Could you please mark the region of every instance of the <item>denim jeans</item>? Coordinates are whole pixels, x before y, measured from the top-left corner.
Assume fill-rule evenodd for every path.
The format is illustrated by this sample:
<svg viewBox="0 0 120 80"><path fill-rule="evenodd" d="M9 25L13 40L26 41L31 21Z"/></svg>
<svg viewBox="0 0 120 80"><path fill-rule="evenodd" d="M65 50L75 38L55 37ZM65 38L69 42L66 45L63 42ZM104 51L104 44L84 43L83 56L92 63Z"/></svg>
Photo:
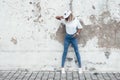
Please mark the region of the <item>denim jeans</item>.
<svg viewBox="0 0 120 80"><path fill-rule="evenodd" d="M62 62L61 66L64 67L65 62L68 50L69 45L72 44L73 47L78 61L78 66L81 67L81 60L78 48L78 42L76 38L74 37L73 36L73 35L66 34L65 36L64 43L64 49L62 57Z"/></svg>

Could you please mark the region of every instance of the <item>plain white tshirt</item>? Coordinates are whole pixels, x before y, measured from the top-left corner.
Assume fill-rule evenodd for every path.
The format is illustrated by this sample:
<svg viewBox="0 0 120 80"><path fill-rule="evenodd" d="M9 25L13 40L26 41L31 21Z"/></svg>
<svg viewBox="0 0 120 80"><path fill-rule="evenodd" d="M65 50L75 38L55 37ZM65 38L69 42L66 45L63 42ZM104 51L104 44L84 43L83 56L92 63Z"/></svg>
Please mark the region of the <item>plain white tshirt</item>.
<svg viewBox="0 0 120 80"><path fill-rule="evenodd" d="M76 33L77 31L77 29L82 29L83 28L78 19L76 17L73 21L67 22L64 20L62 20L62 23L65 24L66 29L66 33L68 34L72 34L71 35Z"/></svg>

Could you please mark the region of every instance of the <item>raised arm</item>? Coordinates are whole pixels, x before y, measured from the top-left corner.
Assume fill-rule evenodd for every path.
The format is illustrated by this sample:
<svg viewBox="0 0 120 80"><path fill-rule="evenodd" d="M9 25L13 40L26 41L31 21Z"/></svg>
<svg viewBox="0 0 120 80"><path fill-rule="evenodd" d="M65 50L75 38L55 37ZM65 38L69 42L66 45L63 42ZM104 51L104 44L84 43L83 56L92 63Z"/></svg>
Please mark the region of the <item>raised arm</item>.
<svg viewBox="0 0 120 80"><path fill-rule="evenodd" d="M64 19L63 16L56 16L55 18L58 20Z"/></svg>

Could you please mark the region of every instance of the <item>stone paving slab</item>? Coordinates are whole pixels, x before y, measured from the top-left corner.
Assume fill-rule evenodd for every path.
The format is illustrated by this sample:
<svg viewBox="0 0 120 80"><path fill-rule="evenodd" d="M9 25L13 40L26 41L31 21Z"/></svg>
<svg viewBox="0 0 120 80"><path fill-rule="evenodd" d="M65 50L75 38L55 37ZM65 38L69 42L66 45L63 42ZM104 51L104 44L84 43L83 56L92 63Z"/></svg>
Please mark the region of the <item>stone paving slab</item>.
<svg viewBox="0 0 120 80"><path fill-rule="evenodd" d="M108 72L110 73L106 72L102 73L98 72L90 73L92 72L85 72L81 74L80 74L76 71L68 71L64 74L60 74L62 73L59 71L33 71L17 70L0 70L0 80L120 80L120 73L118 72Z"/></svg>

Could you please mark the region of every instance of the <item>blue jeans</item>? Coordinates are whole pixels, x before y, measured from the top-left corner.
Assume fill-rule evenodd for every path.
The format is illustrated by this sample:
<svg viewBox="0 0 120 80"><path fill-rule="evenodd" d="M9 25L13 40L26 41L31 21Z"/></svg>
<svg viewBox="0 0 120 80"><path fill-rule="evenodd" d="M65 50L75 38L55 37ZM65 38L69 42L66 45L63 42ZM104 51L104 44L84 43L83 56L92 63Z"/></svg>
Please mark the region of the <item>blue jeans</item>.
<svg viewBox="0 0 120 80"><path fill-rule="evenodd" d="M81 60L78 48L78 42L76 38L74 37L73 36L73 35L66 34L65 36L64 43L64 49L62 57L62 62L61 66L64 67L65 62L68 50L69 45L72 44L73 47L78 61L78 66L81 67Z"/></svg>

